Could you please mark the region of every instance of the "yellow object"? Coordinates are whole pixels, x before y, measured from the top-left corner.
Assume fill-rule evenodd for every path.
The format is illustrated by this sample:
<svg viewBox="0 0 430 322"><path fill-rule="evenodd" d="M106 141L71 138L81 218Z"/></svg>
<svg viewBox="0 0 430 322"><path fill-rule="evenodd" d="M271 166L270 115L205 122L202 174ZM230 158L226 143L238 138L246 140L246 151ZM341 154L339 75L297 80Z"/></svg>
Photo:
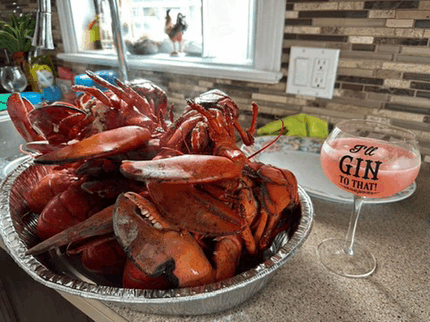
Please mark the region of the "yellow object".
<svg viewBox="0 0 430 322"><path fill-rule="evenodd" d="M100 30L99 26L94 26L93 29L90 30L90 42L93 42L100 41Z"/></svg>
<svg viewBox="0 0 430 322"><path fill-rule="evenodd" d="M54 85L54 77L53 73L51 69L48 65L40 64L35 64L31 66L30 73L33 80L37 83L38 89L39 92L43 91L44 88Z"/></svg>
<svg viewBox="0 0 430 322"><path fill-rule="evenodd" d="M298 114L283 118L283 119L272 122L261 128L257 130L257 134L261 136L266 135L278 135L282 128L282 122L284 123L285 135L292 136L309 137L320 138L324 139L328 136L329 132L328 126L328 122L327 122L316 117L305 114Z"/></svg>
<svg viewBox="0 0 430 322"><path fill-rule="evenodd" d="M100 29L99 20L99 16L96 16L94 20L90 23L89 27L90 37L90 42L93 43L97 41L100 41Z"/></svg>

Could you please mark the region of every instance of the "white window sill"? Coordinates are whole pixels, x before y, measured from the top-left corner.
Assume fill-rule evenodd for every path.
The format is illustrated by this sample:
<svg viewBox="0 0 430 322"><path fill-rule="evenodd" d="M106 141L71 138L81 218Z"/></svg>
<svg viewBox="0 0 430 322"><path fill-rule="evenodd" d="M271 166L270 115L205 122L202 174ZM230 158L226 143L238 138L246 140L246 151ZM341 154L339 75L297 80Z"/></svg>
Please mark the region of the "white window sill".
<svg viewBox="0 0 430 322"><path fill-rule="evenodd" d="M253 82L275 84L283 77L281 72L266 71L253 69L250 67L238 67L203 64L198 62L169 59L156 59L149 57L129 56L127 60L128 69L146 70L153 71L186 75L228 79ZM90 64L112 66L118 67L118 60L116 55L104 55L88 52L90 53L61 53L57 54L58 58L64 61L85 64Z"/></svg>

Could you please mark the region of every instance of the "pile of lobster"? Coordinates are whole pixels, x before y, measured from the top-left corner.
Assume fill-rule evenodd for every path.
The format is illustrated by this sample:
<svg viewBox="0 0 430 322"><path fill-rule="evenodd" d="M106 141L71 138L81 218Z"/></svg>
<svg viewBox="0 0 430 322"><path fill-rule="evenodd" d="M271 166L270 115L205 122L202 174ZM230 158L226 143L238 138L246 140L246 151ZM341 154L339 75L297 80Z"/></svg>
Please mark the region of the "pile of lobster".
<svg viewBox="0 0 430 322"><path fill-rule="evenodd" d="M247 131L239 123L239 108L233 100L220 90L213 90L187 101L188 106L180 117L174 120L173 105L169 109L165 92L150 81L137 81L126 85L118 80L116 87L91 72L87 75L108 90L104 92L94 87L74 86L74 90L83 93L74 105L60 102L35 108L17 93L11 95L8 101L8 111L17 129L27 142L21 149L32 154L35 163L52 167L52 172L44 177L28 195L28 208L38 215L37 233L41 242L28 249L28 254L38 255L56 247L65 247L68 254L81 257L81 263L88 270L106 276L121 276L124 288L161 289L198 286L232 277L239 272L243 263L255 262L269 248L277 234L287 229L292 223L292 214L301 212L296 178L290 171L252 161L237 147L236 132L247 146L252 144L257 122L258 106L254 102L252 125Z"/></svg>

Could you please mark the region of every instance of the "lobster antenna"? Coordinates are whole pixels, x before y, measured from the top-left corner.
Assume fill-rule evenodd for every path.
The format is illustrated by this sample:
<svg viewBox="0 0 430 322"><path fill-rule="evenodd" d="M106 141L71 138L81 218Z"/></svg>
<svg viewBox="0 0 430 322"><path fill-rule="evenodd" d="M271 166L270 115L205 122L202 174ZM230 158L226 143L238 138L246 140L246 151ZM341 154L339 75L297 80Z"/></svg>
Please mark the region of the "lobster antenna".
<svg viewBox="0 0 430 322"><path fill-rule="evenodd" d="M174 104L173 102L169 110L169 115L171 123L174 123L174 111L173 113L174 108Z"/></svg>
<svg viewBox="0 0 430 322"><path fill-rule="evenodd" d="M184 132L184 131L181 127L181 134L183 142L189 154L190 153L191 155L191 151L192 152L190 147L186 141L185 139Z"/></svg>
<svg viewBox="0 0 430 322"><path fill-rule="evenodd" d="M166 121L166 120L161 109L159 109L158 112L159 124L162 128L165 132L166 131L168 127Z"/></svg>
<svg viewBox="0 0 430 322"><path fill-rule="evenodd" d="M265 150L275 143L284 133L285 128L284 126L284 122L281 118L282 127L278 135L274 140L270 142L260 149L252 154L252 155L248 157L248 161L249 160Z"/></svg>

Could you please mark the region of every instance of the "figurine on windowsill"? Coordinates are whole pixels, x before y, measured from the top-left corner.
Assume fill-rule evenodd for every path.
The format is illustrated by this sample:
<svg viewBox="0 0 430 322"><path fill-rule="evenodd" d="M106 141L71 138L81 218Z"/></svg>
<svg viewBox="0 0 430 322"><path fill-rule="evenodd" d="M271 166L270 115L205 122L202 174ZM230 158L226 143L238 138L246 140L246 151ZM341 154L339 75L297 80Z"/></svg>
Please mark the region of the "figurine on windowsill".
<svg viewBox="0 0 430 322"><path fill-rule="evenodd" d="M185 20L185 16L180 13L178 13L176 22L177 23L173 24L172 19L170 15L170 9L168 9L166 13L165 33L168 35L173 44L173 51L170 56L178 56L181 52L182 54L183 33L187 28L187 24ZM179 51L176 51L176 42L179 46Z"/></svg>

